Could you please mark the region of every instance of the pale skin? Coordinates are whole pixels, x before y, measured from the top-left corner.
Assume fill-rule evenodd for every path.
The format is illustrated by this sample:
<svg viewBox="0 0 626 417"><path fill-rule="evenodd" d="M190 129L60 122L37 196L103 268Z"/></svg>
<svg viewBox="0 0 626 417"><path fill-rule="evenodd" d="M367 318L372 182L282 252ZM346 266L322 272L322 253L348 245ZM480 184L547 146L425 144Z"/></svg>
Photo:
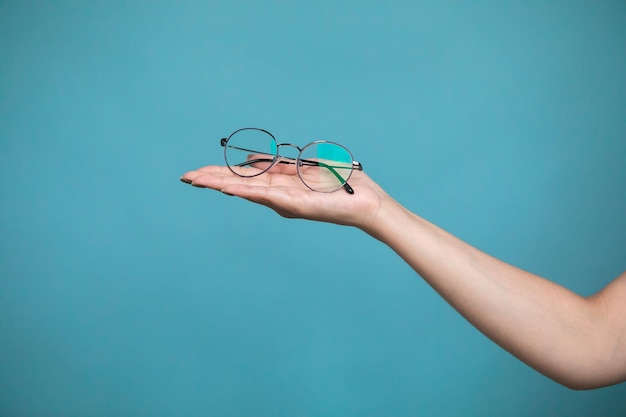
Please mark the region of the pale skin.
<svg viewBox="0 0 626 417"><path fill-rule="evenodd" d="M341 189L332 193L319 193L307 189L296 174L293 165L276 165L268 172L253 178L239 177L223 166L210 166L187 172L180 180L198 187L209 188L267 206L284 217L307 219L357 227L390 247L400 256L455 309L486 336L534 369L571 389L593 389L626 381L626 270L595 295L584 297L541 277L501 261L475 248L406 209L391 197L364 172L355 171L349 181L356 194L351 195Z"/></svg>

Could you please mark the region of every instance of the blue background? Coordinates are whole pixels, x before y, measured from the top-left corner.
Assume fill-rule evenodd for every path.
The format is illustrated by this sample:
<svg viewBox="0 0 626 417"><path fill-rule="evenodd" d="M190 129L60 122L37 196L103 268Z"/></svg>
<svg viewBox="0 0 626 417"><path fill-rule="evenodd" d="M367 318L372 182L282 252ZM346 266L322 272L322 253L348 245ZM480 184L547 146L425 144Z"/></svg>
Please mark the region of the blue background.
<svg viewBox="0 0 626 417"><path fill-rule="evenodd" d="M178 2L12 1L0 1L0 184L1 188L0 321L0 416L349 416L626 415L626 384L588 392L573 392L541 376L499 348L470 326L389 249L355 229L278 217L266 208L178 182L179 175L198 166L223 163L219 139L241 126L268 128L280 141L304 144L321 138L345 144L375 180L407 207L494 256L544 276L584 295L597 291L626 268L626 4L622 1L343 2L233 1Z"/></svg>

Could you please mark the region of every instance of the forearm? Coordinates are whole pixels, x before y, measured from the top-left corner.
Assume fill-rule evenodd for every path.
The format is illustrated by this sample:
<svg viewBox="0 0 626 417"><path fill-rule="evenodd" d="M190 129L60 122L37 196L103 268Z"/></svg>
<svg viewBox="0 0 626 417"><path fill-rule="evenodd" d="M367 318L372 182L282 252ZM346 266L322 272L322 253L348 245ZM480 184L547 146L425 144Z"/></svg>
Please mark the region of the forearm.
<svg viewBox="0 0 626 417"><path fill-rule="evenodd" d="M607 352L612 349L603 333L602 303L594 299L587 299L551 282L493 258L410 212L391 199L385 199L381 205L375 221L364 230L390 246L443 297L470 322L491 339L532 367L559 382L574 388L588 388L612 382L607 373Z"/></svg>

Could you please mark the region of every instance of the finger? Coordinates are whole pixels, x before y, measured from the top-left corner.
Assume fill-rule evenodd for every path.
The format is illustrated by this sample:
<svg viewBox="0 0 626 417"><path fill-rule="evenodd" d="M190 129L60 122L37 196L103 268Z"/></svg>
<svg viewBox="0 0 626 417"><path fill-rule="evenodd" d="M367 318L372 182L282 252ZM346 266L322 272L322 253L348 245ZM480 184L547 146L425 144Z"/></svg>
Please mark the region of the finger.
<svg viewBox="0 0 626 417"><path fill-rule="evenodd" d="M231 170L226 166L207 166L190 171L184 174L180 178L180 180L186 183L191 184L195 178L197 178L202 175L213 175L230 176L234 176Z"/></svg>
<svg viewBox="0 0 626 417"><path fill-rule="evenodd" d="M287 175L297 175L297 169L294 161L290 159L284 158L279 157L278 161L270 168L268 172L271 173Z"/></svg>
<svg viewBox="0 0 626 417"><path fill-rule="evenodd" d="M221 191L227 194L243 198L249 201L266 206L282 214L284 211L290 211L291 201L290 194L280 187L273 187L245 184L233 184L222 187Z"/></svg>
<svg viewBox="0 0 626 417"><path fill-rule="evenodd" d="M192 180L200 175L204 173L216 173L214 174L224 173L223 168L229 169L227 167L215 166L209 166L201 168L187 172L180 177L180 180L186 183L191 184Z"/></svg>
<svg viewBox="0 0 626 417"><path fill-rule="evenodd" d="M267 179L255 177L249 178L236 176L231 173L230 175L210 174L201 174L193 178L191 185L198 187L209 188L216 190L220 190L225 187L232 185L236 185L240 184L244 185L267 186Z"/></svg>
<svg viewBox="0 0 626 417"><path fill-rule="evenodd" d="M211 166L207 166L199 168L196 170L204 173L213 174L227 174L232 173L228 167L226 166L217 166L213 165Z"/></svg>

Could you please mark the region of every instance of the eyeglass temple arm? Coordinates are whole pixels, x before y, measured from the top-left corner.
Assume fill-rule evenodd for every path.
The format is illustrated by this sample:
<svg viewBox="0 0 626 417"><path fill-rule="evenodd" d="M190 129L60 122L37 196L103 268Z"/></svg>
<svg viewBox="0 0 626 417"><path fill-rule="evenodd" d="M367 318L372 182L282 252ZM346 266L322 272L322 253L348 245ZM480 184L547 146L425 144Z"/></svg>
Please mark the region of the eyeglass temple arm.
<svg viewBox="0 0 626 417"><path fill-rule="evenodd" d="M320 166L328 169L341 183L345 180L340 176L334 168L339 168L343 169L346 167L337 166L333 166L317 161L303 160L299 160L303 163L307 163L311 166ZM349 185L347 181L343 184L343 188L350 194L354 194L353 188ZM353 161L352 164L352 168L357 170L362 171L362 166L359 162Z"/></svg>
<svg viewBox="0 0 626 417"><path fill-rule="evenodd" d="M346 168L344 167L336 166L334 167L320 162L304 160L301 160L301 162L305 163L309 166L319 166L328 169L341 183L345 180L341 177L334 168ZM263 159L260 158L256 159L252 159L242 163L236 165L242 167L247 165L251 165L255 163L262 162L272 162L274 159ZM295 160L292 158L284 157L277 163L290 164L295 164ZM347 181L341 186L350 194L354 194L354 191ZM355 161L353 163L353 169L359 170L363 169L361 164Z"/></svg>
<svg viewBox="0 0 626 417"><path fill-rule="evenodd" d="M310 166L320 166L329 170L341 183L345 180L340 176L334 168L339 168L343 169L346 167L338 166L332 166L319 161L303 160L301 159L300 161L309 165ZM259 162L273 162L273 159L258 159L249 160L236 165L241 167ZM295 164L296 159L288 157L281 157L283 158L277 162L287 164ZM236 147L231 147L239 150L271 156L273 156L273 154ZM363 169L362 164L356 161L352 161L352 169L362 171ZM350 194L354 194L354 190L346 181L342 187ZM223 137L220 142L221 146L226 146L228 139Z"/></svg>
<svg viewBox="0 0 626 417"><path fill-rule="evenodd" d="M314 161L303 159L300 160L313 166L322 166L329 169L338 168L345 169L345 166L334 166L328 165L318 161ZM274 156L274 154L258 151L253 150L245 148L237 147L231 145L228 147L235 149L253 153L257 154L261 154L270 156ZM362 164L356 161L352 161L352 169L362 171L363 169ZM295 159L290 157L280 157L283 158L279 163L287 163L289 164L294 163ZM220 143L222 147L226 146L228 138L222 138ZM255 162L260 162L266 160L255 160ZM247 163L250 161L246 161L246 165ZM288 160L290 161L283 161Z"/></svg>

